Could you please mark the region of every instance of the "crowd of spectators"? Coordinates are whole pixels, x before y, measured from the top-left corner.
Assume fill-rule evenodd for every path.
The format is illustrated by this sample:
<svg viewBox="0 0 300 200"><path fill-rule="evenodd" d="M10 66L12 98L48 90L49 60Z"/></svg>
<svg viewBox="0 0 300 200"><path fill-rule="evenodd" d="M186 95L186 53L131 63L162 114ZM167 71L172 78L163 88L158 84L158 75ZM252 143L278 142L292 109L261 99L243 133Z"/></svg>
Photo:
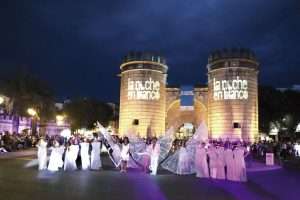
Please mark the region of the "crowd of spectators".
<svg viewBox="0 0 300 200"><path fill-rule="evenodd" d="M261 159L265 159L266 153L273 153L276 160L279 161L283 161L291 159L295 159L300 158L300 142L298 141L286 140L284 141L277 141L279 142L271 141L260 141L252 144L251 147L251 152L254 158Z"/></svg>
<svg viewBox="0 0 300 200"><path fill-rule="evenodd" d="M12 134L6 131L7 132L0 132L0 153L7 152L18 151L16 150L24 149L32 147L34 147L37 142L37 137L30 135L26 133L19 134L13 133Z"/></svg>
<svg viewBox="0 0 300 200"><path fill-rule="evenodd" d="M274 141L269 141L263 140L254 143L250 146L250 143L243 142L243 146L250 147L251 155L255 159L265 160L266 153L273 153L274 155L275 161L279 162L292 159L300 159L300 141L285 140L276 142ZM38 141L38 137L25 133L18 134L14 133L12 134L6 131L7 132L0 132L0 153L16 151L23 149L34 147ZM65 140L62 136L46 136L46 140L48 141L48 145L51 146L53 140L59 141L61 145L67 142ZM180 140L176 139L173 144L171 150L172 152L179 148L186 140ZM74 138L80 139L79 134ZM213 141L214 143L219 141Z"/></svg>

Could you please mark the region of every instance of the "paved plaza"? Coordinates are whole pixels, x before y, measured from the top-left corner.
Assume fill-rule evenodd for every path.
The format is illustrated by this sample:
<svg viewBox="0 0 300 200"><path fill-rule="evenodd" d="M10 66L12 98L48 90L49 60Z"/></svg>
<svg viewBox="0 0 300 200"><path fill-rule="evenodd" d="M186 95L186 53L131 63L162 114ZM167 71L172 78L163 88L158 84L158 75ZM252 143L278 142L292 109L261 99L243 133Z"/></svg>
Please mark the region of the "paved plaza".
<svg viewBox="0 0 300 200"><path fill-rule="evenodd" d="M260 171L251 170L248 174L249 181L246 183L240 183L207 179L198 179L193 176L177 176L161 170L157 176L151 176L138 171L131 171L126 174L121 173L113 168L108 158L104 156L103 160L104 164L104 170L100 171L82 171L50 173L46 171L40 173L35 167L25 168L26 163L30 162L34 158L29 151L10 155L0 156L0 195L1 199L10 200L34 200L85 199L91 200L95 199L99 200L106 199L116 200L121 199L139 200L146 199L156 200L167 199L173 200L226 199L261 199L265 200L270 199L299 199L300 192L299 185L300 171L294 170L279 169Z"/></svg>

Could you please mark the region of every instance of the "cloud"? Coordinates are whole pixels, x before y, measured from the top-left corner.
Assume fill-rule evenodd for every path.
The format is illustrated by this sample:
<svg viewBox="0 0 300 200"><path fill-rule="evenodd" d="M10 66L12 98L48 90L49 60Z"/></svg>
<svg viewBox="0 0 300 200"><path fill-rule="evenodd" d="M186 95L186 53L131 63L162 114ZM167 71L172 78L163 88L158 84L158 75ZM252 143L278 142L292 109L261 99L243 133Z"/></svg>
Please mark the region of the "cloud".
<svg viewBox="0 0 300 200"><path fill-rule="evenodd" d="M156 0L147 1L141 0L126 1L122 0L106 1L100 1L92 0L87 2L67 1L48 1L19 3L17 17L18 34L17 51L17 62L31 65L34 71L50 81L60 95L91 95L118 101L119 82L115 76L123 56L130 50L152 50L159 51L167 57L169 68L169 83L187 84L206 83L206 65L209 52L216 48L231 47L250 47L256 52L261 63L261 83L276 85L280 84L284 86L297 83L298 79L295 74L299 72L299 55L300 51L299 42L300 28L298 24L300 19L299 4L297 0L280 1L268 0L247 0L243 1L231 0L222 1L212 0L186 0L182 1L166 0L162 1ZM6 55L4 60L12 59L12 56ZM53 79L59 73L61 78ZM105 95L110 97L103 97L103 92L110 95ZM277 81L279 75L282 81Z"/></svg>

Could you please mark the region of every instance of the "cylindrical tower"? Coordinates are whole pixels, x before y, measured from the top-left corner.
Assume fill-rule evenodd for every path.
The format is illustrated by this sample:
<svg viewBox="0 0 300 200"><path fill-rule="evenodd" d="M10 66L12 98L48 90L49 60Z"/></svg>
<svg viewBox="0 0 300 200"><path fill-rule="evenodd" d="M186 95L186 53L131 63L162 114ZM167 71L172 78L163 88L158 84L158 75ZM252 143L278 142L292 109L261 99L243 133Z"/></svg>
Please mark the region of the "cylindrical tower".
<svg viewBox="0 0 300 200"><path fill-rule="evenodd" d="M216 139L220 138L234 140L240 139L254 141L258 135L258 85L257 81L258 77L258 70L259 64L253 52L247 49L225 49L215 51L209 56L207 68L208 68L208 125L211 138Z"/></svg>
<svg viewBox="0 0 300 200"><path fill-rule="evenodd" d="M164 57L154 53L144 52L130 52L124 59L120 67L121 72L120 107L119 129L119 133L121 136L126 135L129 131L134 132L141 137L152 136L159 136L165 132L165 110L166 88L166 81L168 68Z"/></svg>

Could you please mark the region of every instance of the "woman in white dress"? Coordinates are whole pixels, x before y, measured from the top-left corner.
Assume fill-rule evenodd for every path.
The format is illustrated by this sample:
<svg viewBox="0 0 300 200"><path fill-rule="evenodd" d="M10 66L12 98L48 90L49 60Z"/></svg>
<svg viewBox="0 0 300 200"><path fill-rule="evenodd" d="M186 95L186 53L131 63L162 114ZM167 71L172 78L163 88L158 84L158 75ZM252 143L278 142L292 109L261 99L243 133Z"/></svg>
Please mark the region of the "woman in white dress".
<svg viewBox="0 0 300 200"><path fill-rule="evenodd" d="M39 140L39 141L37 145L38 149L37 155L38 159L39 166L38 169L41 170L46 170L47 168L47 143L43 137Z"/></svg>
<svg viewBox="0 0 300 200"><path fill-rule="evenodd" d="M238 144L236 148L233 150L234 160L234 174L233 179L234 181L245 182L247 181L246 166L245 161L245 157L248 155L246 149L240 144Z"/></svg>
<svg viewBox="0 0 300 200"><path fill-rule="evenodd" d="M102 145L100 141L99 141L97 137L96 136L91 144L92 145L91 158L91 169L94 170L98 170L102 167L101 158L101 149Z"/></svg>
<svg viewBox="0 0 300 200"><path fill-rule="evenodd" d="M156 175L157 173L157 169L159 164L160 148L160 144L161 143L157 142L157 138L153 138L152 140L151 149L150 164L149 168L151 172L151 175Z"/></svg>
<svg viewBox="0 0 300 200"><path fill-rule="evenodd" d="M208 164L207 159L207 152L205 148L205 143L202 143L197 146L195 156L195 165L196 177L203 178L208 178L209 176Z"/></svg>
<svg viewBox="0 0 300 200"><path fill-rule="evenodd" d="M61 152L60 154L61 150L61 149L58 141L54 140L53 142L53 146L49 149L51 149L50 159L49 160L48 170L54 172L59 170L59 169L62 165Z"/></svg>
<svg viewBox="0 0 300 200"><path fill-rule="evenodd" d="M78 156L79 148L79 146L75 144L73 140L70 140L70 141L66 149L64 165L64 170L77 170L76 160Z"/></svg>
<svg viewBox="0 0 300 200"><path fill-rule="evenodd" d="M64 164L63 159L63 155L65 151L65 147L66 146L62 145L58 147L60 148L58 150L59 154L59 159L58 157L59 160L59 164L60 162L59 168L62 168Z"/></svg>
<svg viewBox="0 0 300 200"><path fill-rule="evenodd" d="M127 170L127 164L129 160L130 152L129 153L130 146L128 137L124 137L122 146L121 151L121 172L126 172Z"/></svg>
<svg viewBox="0 0 300 200"><path fill-rule="evenodd" d="M228 145L225 150L224 153L224 157L226 169L226 179L232 181L234 181L234 171L235 173L234 166L235 166L233 152L230 145Z"/></svg>
<svg viewBox="0 0 300 200"><path fill-rule="evenodd" d="M80 144L80 154L81 158L82 170L86 170L90 168L90 160L89 151L90 143L88 143L86 137Z"/></svg>
<svg viewBox="0 0 300 200"><path fill-rule="evenodd" d="M180 175L184 175L193 174L196 172L195 165L195 157L197 145L200 141L200 137L201 132L198 131L198 132L193 135L189 140L183 143L182 142L182 146L166 159L165 159L161 165L163 168L176 174Z"/></svg>
<svg viewBox="0 0 300 200"><path fill-rule="evenodd" d="M217 146L216 152L217 154L217 173L216 178L218 179L225 180L225 164L224 151L224 147L220 146Z"/></svg>
<svg viewBox="0 0 300 200"><path fill-rule="evenodd" d="M122 157L121 156L121 149L120 145L119 140L120 139L116 138L112 141L111 145L112 143L111 147L113 151L112 154L112 155L114 162L116 168L119 168L121 164Z"/></svg>
<svg viewBox="0 0 300 200"><path fill-rule="evenodd" d="M186 143L184 141L183 143L179 150L178 164L177 169L177 173L175 174L182 175L190 174L191 170L190 168L192 167L191 164L191 159L186 147Z"/></svg>
<svg viewBox="0 0 300 200"><path fill-rule="evenodd" d="M215 148L214 144L211 144L210 148L209 146L208 154L209 160L210 176L211 178L216 179L217 175L217 162L218 156L216 152L216 148Z"/></svg>
<svg viewBox="0 0 300 200"><path fill-rule="evenodd" d="M147 172L149 170L150 162L150 158L152 150L152 147L151 140L149 137L146 141L145 148L145 154L143 154L143 159L142 157L143 162L142 162L143 164L144 172Z"/></svg>
<svg viewBox="0 0 300 200"><path fill-rule="evenodd" d="M97 126L100 132L103 136L104 138L103 142L104 146L109 147L108 152L109 150L109 156L112 161L114 164L116 168L120 168L119 167L121 163L121 149L119 141L120 140L116 137L111 136L103 126L98 122L97 121Z"/></svg>

